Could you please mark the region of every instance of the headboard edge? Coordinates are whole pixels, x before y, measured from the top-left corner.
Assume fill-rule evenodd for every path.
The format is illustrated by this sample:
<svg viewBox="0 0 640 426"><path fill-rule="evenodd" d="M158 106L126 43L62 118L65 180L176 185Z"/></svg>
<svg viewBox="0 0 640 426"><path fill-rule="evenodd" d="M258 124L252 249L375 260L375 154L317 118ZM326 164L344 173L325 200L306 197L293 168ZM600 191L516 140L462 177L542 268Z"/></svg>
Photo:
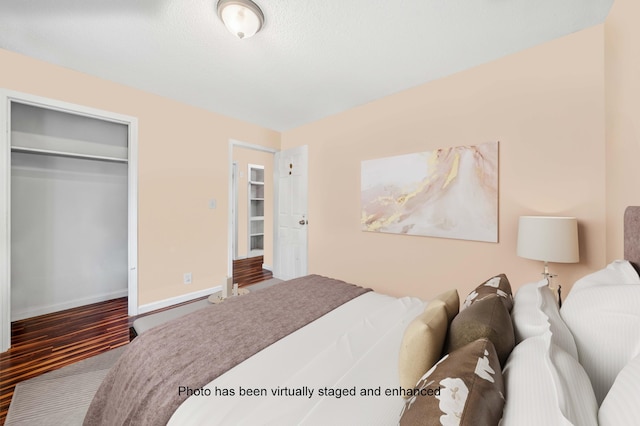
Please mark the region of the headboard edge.
<svg viewBox="0 0 640 426"><path fill-rule="evenodd" d="M625 209L624 218L624 258L632 263L636 270L640 272L640 206L629 206Z"/></svg>

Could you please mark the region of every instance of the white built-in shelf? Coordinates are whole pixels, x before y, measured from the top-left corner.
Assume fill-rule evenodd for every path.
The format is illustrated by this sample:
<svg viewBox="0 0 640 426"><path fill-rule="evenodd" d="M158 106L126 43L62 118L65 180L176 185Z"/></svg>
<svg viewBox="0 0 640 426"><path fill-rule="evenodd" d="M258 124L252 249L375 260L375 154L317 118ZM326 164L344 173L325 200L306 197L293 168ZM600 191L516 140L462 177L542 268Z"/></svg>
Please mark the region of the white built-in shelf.
<svg viewBox="0 0 640 426"><path fill-rule="evenodd" d="M254 165L250 164L248 172L249 179L248 183L249 187L248 195L249 199L249 255L259 255L263 253L264 247L264 211L265 203L264 166Z"/></svg>

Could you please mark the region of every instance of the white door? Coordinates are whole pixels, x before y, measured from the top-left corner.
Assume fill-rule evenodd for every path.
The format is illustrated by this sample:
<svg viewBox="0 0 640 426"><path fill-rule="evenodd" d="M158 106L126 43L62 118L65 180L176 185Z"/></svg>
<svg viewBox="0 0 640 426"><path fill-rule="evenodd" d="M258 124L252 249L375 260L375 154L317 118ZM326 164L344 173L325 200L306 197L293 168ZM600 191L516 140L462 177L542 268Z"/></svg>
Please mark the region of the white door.
<svg viewBox="0 0 640 426"><path fill-rule="evenodd" d="M277 241L275 245L276 249L274 253L274 276L284 280L296 278L307 274L307 241L308 237L307 198L307 174L308 152L307 145L278 152L275 157L276 168L277 190L275 195L276 221L275 227Z"/></svg>

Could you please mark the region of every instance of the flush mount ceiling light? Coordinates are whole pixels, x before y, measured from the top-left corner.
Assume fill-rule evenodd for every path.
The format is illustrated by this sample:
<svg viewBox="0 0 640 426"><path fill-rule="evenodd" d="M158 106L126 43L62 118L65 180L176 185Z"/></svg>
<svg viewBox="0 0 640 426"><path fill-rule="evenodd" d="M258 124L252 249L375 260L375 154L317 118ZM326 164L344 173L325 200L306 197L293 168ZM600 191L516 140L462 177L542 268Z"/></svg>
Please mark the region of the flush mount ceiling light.
<svg viewBox="0 0 640 426"><path fill-rule="evenodd" d="M241 39L250 37L257 33L261 28L264 22L264 16L261 10L255 3L250 0L219 0L217 6L217 11L218 15L229 31Z"/></svg>

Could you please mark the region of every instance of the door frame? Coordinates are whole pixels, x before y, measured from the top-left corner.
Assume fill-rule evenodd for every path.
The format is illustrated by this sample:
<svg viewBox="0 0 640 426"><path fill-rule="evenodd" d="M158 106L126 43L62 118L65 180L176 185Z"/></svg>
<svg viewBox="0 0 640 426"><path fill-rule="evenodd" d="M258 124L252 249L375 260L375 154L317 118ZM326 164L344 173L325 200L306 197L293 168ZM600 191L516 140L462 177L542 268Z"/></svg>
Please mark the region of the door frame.
<svg viewBox="0 0 640 426"><path fill-rule="evenodd" d="M231 197L232 201L230 205L231 207L231 211L230 215L232 222L232 233L233 237L232 244L233 250L232 255L232 259L237 259L238 255L238 236L239 230L238 219L239 221L238 212L239 205L238 200L238 187L239 171L238 162L232 161L231 169L232 177L232 188Z"/></svg>
<svg viewBox="0 0 640 426"><path fill-rule="evenodd" d="M137 254L138 242L138 123L137 118L121 114L57 100L0 88L0 176L4 182L0 187L0 271L6 271L0 274L0 310L2 314L0 318L0 352L6 352L11 346L11 155L11 101L33 106L127 125L128 129L128 291L128 316L138 315L138 258Z"/></svg>

